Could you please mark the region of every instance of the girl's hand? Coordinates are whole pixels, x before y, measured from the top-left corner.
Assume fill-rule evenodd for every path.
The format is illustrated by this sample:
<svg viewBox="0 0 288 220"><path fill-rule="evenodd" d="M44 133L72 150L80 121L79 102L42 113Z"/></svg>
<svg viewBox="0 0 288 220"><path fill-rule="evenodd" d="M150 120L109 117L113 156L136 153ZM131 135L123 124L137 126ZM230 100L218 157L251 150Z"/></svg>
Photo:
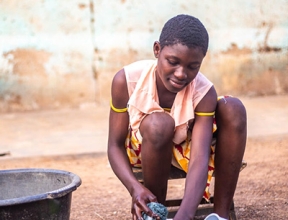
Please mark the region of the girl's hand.
<svg viewBox="0 0 288 220"><path fill-rule="evenodd" d="M148 189L141 185L141 189L140 187L136 189L135 189L132 195L132 205L131 210L132 216L132 220L142 220L142 212L147 213L145 214L155 219L161 220L160 219L160 218L157 214L153 213L151 209L148 208L147 204L151 202L157 202L157 199L155 195L151 193Z"/></svg>

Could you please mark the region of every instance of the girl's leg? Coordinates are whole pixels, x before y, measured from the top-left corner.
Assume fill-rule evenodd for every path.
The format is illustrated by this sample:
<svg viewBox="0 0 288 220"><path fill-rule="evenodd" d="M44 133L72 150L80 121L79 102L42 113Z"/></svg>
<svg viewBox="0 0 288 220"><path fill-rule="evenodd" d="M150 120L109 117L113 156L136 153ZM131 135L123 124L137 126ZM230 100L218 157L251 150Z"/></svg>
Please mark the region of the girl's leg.
<svg viewBox="0 0 288 220"><path fill-rule="evenodd" d="M164 204L166 198L167 188L167 183L169 175L171 165L172 155L172 140L174 133L175 122L171 116L166 113L153 113L146 116L141 123L140 130L142 137L141 155L142 159L142 170L143 174L144 184L157 198L158 202Z"/></svg>
<svg viewBox="0 0 288 220"><path fill-rule="evenodd" d="M214 206L214 211L222 217L228 219L230 206L232 202L238 179L246 144L247 130L246 112L245 108L239 99L232 97L227 97L227 98L219 100L215 115L217 124L217 139L215 155L215 183Z"/></svg>

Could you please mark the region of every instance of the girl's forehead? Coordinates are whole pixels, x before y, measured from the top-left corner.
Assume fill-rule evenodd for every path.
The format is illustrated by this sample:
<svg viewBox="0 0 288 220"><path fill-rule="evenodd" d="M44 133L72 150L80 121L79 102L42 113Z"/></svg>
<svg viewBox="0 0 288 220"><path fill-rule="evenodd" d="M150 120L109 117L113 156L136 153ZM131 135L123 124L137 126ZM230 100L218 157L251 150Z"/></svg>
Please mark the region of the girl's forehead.
<svg viewBox="0 0 288 220"><path fill-rule="evenodd" d="M168 45L163 48L162 47L162 52L166 55L183 55L187 55L189 56L193 54L195 57L195 55L199 56L203 56L204 57L201 47L196 46L194 47L189 47L183 44L177 43L178 44Z"/></svg>

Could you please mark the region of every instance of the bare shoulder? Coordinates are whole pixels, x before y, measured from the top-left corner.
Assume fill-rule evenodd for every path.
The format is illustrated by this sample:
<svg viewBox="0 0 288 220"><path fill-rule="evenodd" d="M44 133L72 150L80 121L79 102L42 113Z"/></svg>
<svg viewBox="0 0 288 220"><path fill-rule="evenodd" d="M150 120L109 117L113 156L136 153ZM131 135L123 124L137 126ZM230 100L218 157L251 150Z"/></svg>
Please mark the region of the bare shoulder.
<svg viewBox="0 0 288 220"><path fill-rule="evenodd" d="M122 69L118 71L113 78L112 85L112 89L115 88L120 87L118 86L122 87L126 86L127 88L126 82L126 78L124 69Z"/></svg>
<svg viewBox="0 0 288 220"><path fill-rule="evenodd" d="M217 94L215 89L213 85L199 103L196 108L195 110L198 112L211 112L215 111L217 104Z"/></svg>
<svg viewBox="0 0 288 220"><path fill-rule="evenodd" d="M118 71L113 78L112 83L111 89L111 93L113 105L117 108L124 108L128 105L127 104L129 98L127 85L125 73L124 69L122 69Z"/></svg>

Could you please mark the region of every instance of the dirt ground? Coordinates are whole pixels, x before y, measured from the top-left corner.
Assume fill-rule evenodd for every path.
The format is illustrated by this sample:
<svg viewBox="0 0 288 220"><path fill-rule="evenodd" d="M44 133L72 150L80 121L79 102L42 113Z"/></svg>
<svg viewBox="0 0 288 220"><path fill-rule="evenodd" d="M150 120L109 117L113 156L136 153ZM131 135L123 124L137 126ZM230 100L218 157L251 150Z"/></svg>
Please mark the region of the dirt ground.
<svg viewBox="0 0 288 220"><path fill-rule="evenodd" d="M73 194L71 213L71 220L130 219L130 196L126 190L114 175L110 167L105 153L96 153L92 154L86 154L46 157L36 157L8 159L0 158L0 169L29 168L49 168L67 170L80 176L82 180L82 184ZM288 153L288 134L283 134L279 135L273 135L263 138L252 137L248 139L244 160L248 162L248 166L241 172L236 192L234 197L235 201L236 211L238 219L287 219L288 215L288 188L287 177L288 173L287 169ZM168 196L173 196L182 192L184 181L170 184Z"/></svg>
<svg viewBox="0 0 288 220"><path fill-rule="evenodd" d="M117 219L122 220L131 219L130 210L131 200L127 191L115 176L110 167L105 153L108 129L107 119L109 106L101 108L94 105L84 105L77 109L65 109L54 111L45 111L25 112L0 114L0 153L11 151L11 156L0 156L0 169L29 168L46 168L66 170L81 176L82 184L73 194L70 220L102 220ZM236 213L239 220L262 219L287 219L288 215L288 172L287 168L288 154L288 96L272 96L253 98L246 97L242 99L248 111L248 138L244 159L249 164L240 174L237 188L234 196ZM177 197L183 194L184 180L174 181L169 185L168 197Z"/></svg>

